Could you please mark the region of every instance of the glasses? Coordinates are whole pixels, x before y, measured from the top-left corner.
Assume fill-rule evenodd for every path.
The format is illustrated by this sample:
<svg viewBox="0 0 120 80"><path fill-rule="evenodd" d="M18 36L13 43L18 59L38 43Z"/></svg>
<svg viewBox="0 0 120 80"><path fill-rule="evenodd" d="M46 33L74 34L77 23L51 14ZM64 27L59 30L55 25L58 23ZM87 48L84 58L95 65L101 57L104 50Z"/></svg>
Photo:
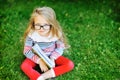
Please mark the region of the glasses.
<svg viewBox="0 0 120 80"><path fill-rule="evenodd" d="M51 27L51 25L47 24L42 25L36 24L34 26L36 30L40 30L42 28L45 30L49 30Z"/></svg>

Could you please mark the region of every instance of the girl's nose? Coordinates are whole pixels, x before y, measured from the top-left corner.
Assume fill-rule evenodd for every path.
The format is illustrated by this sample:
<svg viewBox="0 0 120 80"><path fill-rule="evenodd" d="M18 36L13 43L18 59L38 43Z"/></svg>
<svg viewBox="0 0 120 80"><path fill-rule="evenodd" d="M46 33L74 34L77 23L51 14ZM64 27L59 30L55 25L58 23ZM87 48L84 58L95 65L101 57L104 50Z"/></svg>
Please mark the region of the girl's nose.
<svg viewBox="0 0 120 80"><path fill-rule="evenodd" d="M43 31L44 30L42 26L41 28L39 29Z"/></svg>

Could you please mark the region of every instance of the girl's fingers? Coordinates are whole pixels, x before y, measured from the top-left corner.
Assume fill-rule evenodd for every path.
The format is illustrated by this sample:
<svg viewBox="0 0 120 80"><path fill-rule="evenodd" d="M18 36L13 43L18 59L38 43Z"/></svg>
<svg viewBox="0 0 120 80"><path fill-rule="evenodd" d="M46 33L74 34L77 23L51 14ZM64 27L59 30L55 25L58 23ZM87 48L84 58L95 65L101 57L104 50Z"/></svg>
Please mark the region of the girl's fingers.
<svg viewBox="0 0 120 80"><path fill-rule="evenodd" d="M48 67L46 66L42 67L41 66L41 71L44 72L46 72L48 69Z"/></svg>

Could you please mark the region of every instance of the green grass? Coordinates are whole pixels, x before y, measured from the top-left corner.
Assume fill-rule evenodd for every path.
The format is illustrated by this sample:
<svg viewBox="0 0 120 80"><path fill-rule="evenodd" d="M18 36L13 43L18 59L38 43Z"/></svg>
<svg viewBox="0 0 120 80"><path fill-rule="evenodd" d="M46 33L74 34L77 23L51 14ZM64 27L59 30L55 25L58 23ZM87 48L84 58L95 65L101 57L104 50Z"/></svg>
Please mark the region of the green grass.
<svg viewBox="0 0 120 80"><path fill-rule="evenodd" d="M22 39L21 41L24 32L29 21L30 15L31 14L33 9L37 6L47 6L52 7L55 11L65 33L68 38L71 47L68 52L67 51L64 55L73 61L75 65L74 70L70 72L60 76L55 79L60 80L119 80L120 78L120 28L120 24L119 22L115 22L110 16L111 15L113 10L112 9L107 0L99 3L97 0L89 1L89 3L85 0L81 1L73 0L72 1L64 0L64 2L60 0L57 1L53 0L49 1L45 0L34 1L30 0L20 1L10 0L8 0L1 3L0 4L2 8L0 10L0 20L1 24L0 31L0 80L28 80L28 79L24 73L20 70L20 65L25 58L23 54L23 44Z"/></svg>

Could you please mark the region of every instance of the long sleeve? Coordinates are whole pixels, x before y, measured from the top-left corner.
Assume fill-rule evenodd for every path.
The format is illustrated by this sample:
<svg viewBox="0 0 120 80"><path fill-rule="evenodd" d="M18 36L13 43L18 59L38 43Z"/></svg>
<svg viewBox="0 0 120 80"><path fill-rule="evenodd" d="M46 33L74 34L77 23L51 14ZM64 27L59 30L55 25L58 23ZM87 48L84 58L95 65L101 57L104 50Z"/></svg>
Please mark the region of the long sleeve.
<svg viewBox="0 0 120 80"><path fill-rule="evenodd" d="M31 38L27 37L26 40L24 47L24 52L23 52L25 56L33 61L33 62L38 63L38 62L40 59L37 55L33 53L31 49L32 49L33 41Z"/></svg>
<svg viewBox="0 0 120 80"><path fill-rule="evenodd" d="M50 56L52 58L56 59L63 54L64 48L65 50L64 43L59 40L55 42L57 43L55 44L56 46L55 50L54 50Z"/></svg>

